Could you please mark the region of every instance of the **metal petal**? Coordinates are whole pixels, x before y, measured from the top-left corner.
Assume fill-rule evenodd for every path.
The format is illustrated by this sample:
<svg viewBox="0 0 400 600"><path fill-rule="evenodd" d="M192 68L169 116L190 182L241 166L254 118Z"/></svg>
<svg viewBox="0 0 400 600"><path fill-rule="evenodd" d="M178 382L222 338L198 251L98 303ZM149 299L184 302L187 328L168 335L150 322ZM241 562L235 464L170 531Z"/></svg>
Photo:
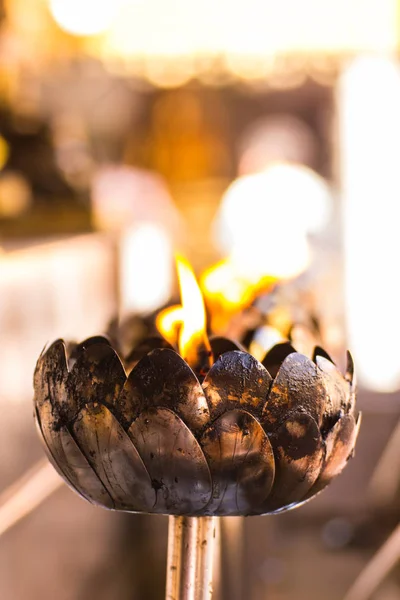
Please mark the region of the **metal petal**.
<svg viewBox="0 0 400 600"><path fill-rule="evenodd" d="M96 403L98 402L107 406L114 406L126 380L126 375L120 359L114 349L107 342L91 343L89 338L89 345L82 345L73 368L70 373L68 378L67 387L69 393L72 397L79 408L88 403Z"/></svg>
<svg viewBox="0 0 400 600"><path fill-rule="evenodd" d="M349 351L347 351L346 356L347 361L346 368L346 373L345 378L351 383L353 383L353 381L355 374L355 370L353 357Z"/></svg>
<svg viewBox="0 0 400 600"><path fill-rule="evenodd" d="M128 432L142 459L150 475L153 487L156 493L156 500L151 512L167 514L193 515L203 510L210 500L212 488L210 472L202 450L190 430L176 414L167 408L150 408L142 413L131 426Z"/></svg>
<svg viewBox="0 0 400 600"><path fill-rule="evenodd" d="M152 351L156 349L167 348L173 350L173 348L163 337L159 336L151 336L145 340L141 343L134 347L126 357L125 362L128 366L128 370L132 369L143 357Z"/></svg>
<svg viewBox="0 0 400 600"><path fill-rule="evenodd" d="M316 363L322 374L322 378L326 393L326 400L323 430L330 430L340 414L347 412L349 403L350 393L349 384L334 364L329 360L323 356L317 354L316 359Z"/></svg>
<svg viewBox="0 0 400 600"><path fill-rule="evenodd" d="M63 340L56 340L40 357L37 363L34 376L34 381L35 403L40 406L49 401L55 412L59 418L67 422L77 413L77 406L72 396L68 393L67 386L68 374L66 350L65 344Z"/></svg>
<svg viewBox="0 0 400 600"><path fill-rule="evenodd" d="M350 393L348 411L352 413L354 412L355 403L357 390L357 379L355 371L354 362L351 353L347 350L347 362L345 378L349 382L350 388Z"/></svg>
<svg viewBox="0 0 400 600"><path fill-rule="evenodd" d="M212 499L206 510L207 514L220 515L240 515L257 514L259 507L264 504L273 486L275 466L272 448L268 438L257 420L250 414L243 410L234 410L225 413L221 416L207 429L202 438L201 444L211 470L213 482L213 492Z"/></svg>
<svg viewBox="0 0 400 600"><path fill-rule="evenodd" d="M319 426L321 424L325 406L326 394L321 372L313 362L305 356L297 353L291 353L283 362L274 381L262 414L262 421L264 428L268 433L276 431L277 427L284 421L289 412L305 412L314 418Z"/></svg>
<svg viewBox="0 0 400 600"><path fill-rule="evenodd" d="M245 349L242 345L227 338L222 337L218 336L214 336L210 338L210 343L213 355L215 361L223 354L227 352L236 351L234 350L241 351L245 351Z"/></svg>
<svg viewBox="0 0 400 600"><path fill-rule="evenodd" d="M119 404L125 422L127 426L145 409L151 407L166 407L176 412L193 432L202 429L209 419L209 409L200 383L187 363L175 351L168 349L159 349L153 351L142 359L131 372L119 400Z"/></svg>
<svg viewBox="0 0 400 600"><path fill-rule="evenodd" d="M288 342L284 342L275 345L269 351L263 359L262 363L274 379L277 374L281 365L288 355L296 352L295 348Z"/></svg>
<svg viewBox="0 0 400 600"><path fill-rule="evenodd" d="M68 341L67 349L68 365L70 371L75 364L77 359L82 352L91 346L105 344L111 346L110 340L107 336L97 335L86 339L79 343Z"/></svg>
<svg viewBox="0 0 400 600"><path fill-rule="evenodd" d="M312 359L315 363L317 361L317 357L322 357L329 361L334 365L336 365L330 356L323 348L319 346L315 346Z"/></svg>
<svg viewBox="0 0 400 600"><path fill-rule="evenodd" d="M150 512L155 501L155 494L150 477L137 451L129 437L113 415L105 406L92 404L83 408L73 426L73 431L76 441L92 467L113 500L116 509L144 512Z"/></svg>
<svg viewBox="0 0 400 600"><path fill-rule="evenodd" d="M326 487L331 481L335 477L342 471L353 454L354 449L361 422L361 413L358 414L357 424L352 414L344 415L334 426L325 439L326 451L325 458L320 475L315 484L305 497L305 499L317 493Z"/></svg>
<svg viewBox="0 0 400 600"><path fill-rule="evenodd" d="M300 501L311 488L320 474L324 453L323 443L318 426L314 419L305 413L294 413L275 433L269 436L274 452L276 467L276 472L274 484L271 494L267 501L266 506L267 511L271 512Z"/></svg>
<svg viewBox="0 0 400 600"><path fill-rule="evenodd" d="M260 413L265 402L272 379L263 365L251 355L245 352L233 351L221 355L211 368L202 384L211 411L214 417L226 411L236 408L246 409L254 413Z"/></svg>
<svg viewBox="0 0 400 600"><path fill-rule="evenodd" d="M50 460L55 467L57 471L69 485L83 497L93 503L109 508L114 508L114 504L110 496L98 477L91 467L74 440L71 434L65 426L59 427L54 418L53 412L50 403L46 402L41 406L37 406L37 419Z"/></svg>
<svg viewBox="0 0 400 600"><path fill-rule="evenodd" d="M97 335L88 338L81 342L77 345L77 352L79 352L91 346L101 344L105 344L111 347L111 343L109 337L104 335Z"/></svg>

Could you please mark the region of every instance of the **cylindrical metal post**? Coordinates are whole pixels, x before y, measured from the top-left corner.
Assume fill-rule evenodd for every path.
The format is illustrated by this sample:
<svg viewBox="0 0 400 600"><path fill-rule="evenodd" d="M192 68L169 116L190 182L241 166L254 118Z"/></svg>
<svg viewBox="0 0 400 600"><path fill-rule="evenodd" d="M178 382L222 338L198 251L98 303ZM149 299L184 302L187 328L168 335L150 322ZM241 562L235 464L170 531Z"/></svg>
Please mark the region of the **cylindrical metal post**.
<svg viewBox="0 0 400 600"><path fill-rule="evenodd" d="M214 552L216 537L216 531L217 525L215 517L202 517L197 518L198 522L197 544L198 548L197 555L196 582L196 589L195 600L211 600L213 592L213 578L214 556Z"/></svg>
<svg viewBox="0 0 400 600"><path fill-rule="evenodd" d="M166 600L212 600L212 584L213 556L215 533L215 517L191 517L169 516L168 558L167 569Z"/></svg>
<svg viewBox="0 0 400 600"><path fill-rule="evenodd" d="M244 539L244 517L223 517L221 520L221 534L224 551L222 566L222 570L224 582L223 598L231 600L241 600L246 596L243 579L244 577L243 567L244 559L243 551Z"/></svg>

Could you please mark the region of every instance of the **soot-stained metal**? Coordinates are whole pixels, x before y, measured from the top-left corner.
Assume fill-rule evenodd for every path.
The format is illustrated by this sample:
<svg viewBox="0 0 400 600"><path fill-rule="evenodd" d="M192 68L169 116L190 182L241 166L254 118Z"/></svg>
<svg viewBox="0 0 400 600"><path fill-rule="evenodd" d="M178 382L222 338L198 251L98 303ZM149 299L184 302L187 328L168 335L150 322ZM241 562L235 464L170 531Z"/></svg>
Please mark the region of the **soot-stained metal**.
<svg viewBox="0 0 400 600"><path fill-rule="evenodd" d="M162 340L152 339L123 360L105 337L97 336L76 345L57 340L39 358L34 377L36 421L49 458L63 479L76 491L90 502L111 509L133 512L191 516L260 515L291 509L316 495L342 470L353 453L360 424L360 414L355 414L355 382L353 362L349 353L346 372L343 376L326 352L317 347L312 358L300 354L288 343L276 345L260 362L232 341L221 338L210 339L215 361L204 377L198 377L176 351Z"/></svg>

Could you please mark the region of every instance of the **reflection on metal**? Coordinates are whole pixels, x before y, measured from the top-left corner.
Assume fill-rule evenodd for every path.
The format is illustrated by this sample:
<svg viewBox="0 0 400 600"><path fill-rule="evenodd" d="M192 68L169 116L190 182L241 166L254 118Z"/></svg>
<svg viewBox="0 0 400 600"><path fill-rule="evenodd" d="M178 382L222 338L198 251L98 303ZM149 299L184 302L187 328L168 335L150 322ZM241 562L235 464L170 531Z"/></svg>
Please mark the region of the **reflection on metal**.
<svg viewBox="0 0 400 600"><path fill-rule="evenodd" d="M82 496L94 504L117 510L185 516L223 516L260 515L290 509L306 501L324 488L344 467L352 455L360 423L360 416L355 414L355 389L354 368L349 354L346 375L342 375L324 351L317 347L311 359L298 353L289 345L273 348L261 363L245 351L232 349L232 342L219 340L218 347L228 349L219 356L204 377L194 373L187 363L171 348L159 348L145 354L127 376L121 359L106 338L96 337L83 341L68 355L63 341L58 340L39 357L35 374L35 415L50 459L66 482Z"/></svg>
<svg viewBox="0 0 400 600"><path fill-rule="evenodd" d="M0 536L33 511L54 492L62 486L62 481L48 462L44 460L42 460L26 473L16 482L0 495Z"/></svg>
<svg viewBox="0 0 400 600"><path fill-rule="evenodd" d="M167 576L166 600L209 600L212 596L212 587L214 555L217 521L214 517L195 517L169 516L169 530Z"/></svg>
<svg viewBox="0 0 400 600"><path fill-rule="evenodd" d="M394 531L383 545L368 563L344 598L344 600L368 600L396 564L400 558L400 523Z"/></svg>

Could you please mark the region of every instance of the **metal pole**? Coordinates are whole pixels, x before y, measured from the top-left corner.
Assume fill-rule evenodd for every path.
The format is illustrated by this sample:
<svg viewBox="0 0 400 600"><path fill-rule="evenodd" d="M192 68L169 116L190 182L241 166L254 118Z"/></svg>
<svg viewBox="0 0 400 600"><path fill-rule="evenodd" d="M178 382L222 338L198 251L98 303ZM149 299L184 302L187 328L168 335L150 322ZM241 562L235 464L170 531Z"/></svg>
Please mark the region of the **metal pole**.
<svg viewBox="0 0 400 600"><path fill-rule="evenodd" d="M216 530L216 517L192 517L170 516L169 520L166 600L211 600L212 594L213 555Z"/></svg>
<svg viewBox="0 0 400 600"><path fill-rule="evenodd" d="M246 597L244 586L244 572L243 568L244 560L244 555L243 551L244 545L244 517L221 517L221 529L222 543L224 550L222 568L224 584L224 591L223 598L231 600L241 600Z"/></svg>

